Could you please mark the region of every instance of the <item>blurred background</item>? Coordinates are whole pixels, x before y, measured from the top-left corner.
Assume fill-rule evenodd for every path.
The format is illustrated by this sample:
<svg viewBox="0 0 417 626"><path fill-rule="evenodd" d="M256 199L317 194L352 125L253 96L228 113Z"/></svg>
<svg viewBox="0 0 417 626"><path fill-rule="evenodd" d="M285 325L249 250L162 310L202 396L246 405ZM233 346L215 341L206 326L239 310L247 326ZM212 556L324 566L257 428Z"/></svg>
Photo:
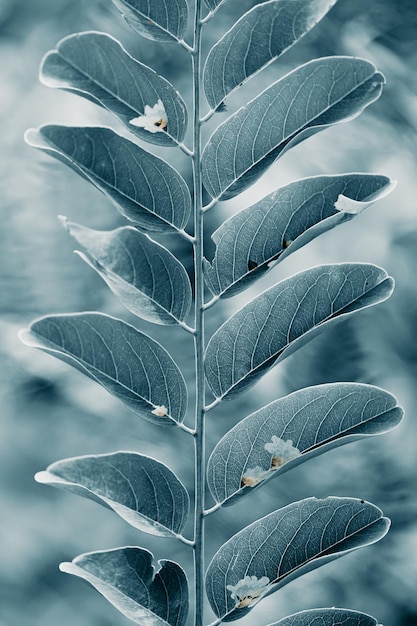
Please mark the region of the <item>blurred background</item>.
<svg viewBox="0 0 417 626"><path fill-rule="evenodd" d="M193 492L192 441L182 433L161 431L137 418L103 390L64 364L19 344L16 332L40 314L98 309L127 320L163 343L177 360L187 378L192 381L192 344L182 329L156 327L131 317L113 298L95 274L72 252L74 245L56 218L59 213L94 228L111 229L124 222L107 200L73 172L23 144L24 130L45 123L113 125L112 116L80 98L45 88L37 80L40 58L63 37L75 31L96 30L108 32L120 39L129 52L171 80L189 103L190 99L189 64L186 52L138 38L120 19L110 0L0 0L1 149L0 194L3 214L0 235L0 356L1 432L0 443L0 626L71 626L116 626L130 623L84 583L58 572L58 564L83 552L134 544L153 550L155 557L176 559L192 574L190 557L182 544L141 534L98 505L35 483L32 475L59 458L124 449L146 453L168 464ZM376 384L396 394L407 413L404 422L390 434L337 449L290 471L233 507L216 512L207 522L207 561L224 541L247 524L279 507L304 497L334 495L364 498L380 506L392 520L392 530L380 544L364 549L302 577L266 600L239 623L260 626L302 609L323 606L347 607L375 615L386 626L417 626L417 431L416 420L417 406L417 216L417 6L414 0L340 0L325 19L295 47L229 99L230 112L292 68L317 56L347 54L369 58L386 75L387 85L381 99L356 120L321 133L284 155L252 189L232 200L220 204L207 214L207 252L210 256L209 234L227 217L280 185L304 176L360 171L387 175L399 181L395 192L354 221L326 234L288 258L250 290L209 310L207 335L244 302L277 281L320 262L363 261L383 265L396 279L396 291L388 302L361 313L321 335L267 375L256 387L231 403L216 408L208 416L208 453L227 430L250 412L291 391L312 384L342 380ZM205 46L207 50L255 1L228 1L206 29ZM172 162L190 183L188 158L172 148L156 152ZM190 270L190 248L172 236L163 240ZM227 114L218 114L211 123L217 124Z"/></svg>

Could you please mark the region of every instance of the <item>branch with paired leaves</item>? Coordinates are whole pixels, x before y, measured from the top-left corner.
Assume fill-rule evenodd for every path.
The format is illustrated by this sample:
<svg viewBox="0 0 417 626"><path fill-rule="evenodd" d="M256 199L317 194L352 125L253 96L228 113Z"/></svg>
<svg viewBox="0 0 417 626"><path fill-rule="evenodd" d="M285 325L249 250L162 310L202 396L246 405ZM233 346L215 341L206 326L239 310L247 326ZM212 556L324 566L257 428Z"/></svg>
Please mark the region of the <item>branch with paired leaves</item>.
<svg viewBox="0 0 417 626"><path fill-rule="evenodd" d="M193 339L195 345L196 399L194 421L187 424L188 386L174 359L157 340L121 320L96 312L46 316L33 322L21 335L23 341L65 361L104 387L137 415L155 425L181 429L195 440L194 536L190 538L182 534L190 514L190 496L179 478L164 463L133 451L91 455L57 461L36 476L38 481L80 495L111 509L135 529L162 537L174 537L195 551L194 625L203 626L203 582L215 619L213 625L242 618L263 598L310 570L384 537L390 524L376 505L353 498L308 498L281 508L247 526L222 545L204 571L204 526L209 515L242 499L297 465L338 446L389 431L401 421L402 411L393 395L375 386L346 382L303 388L246 416L218 442L206 464L204 449L204 415L225 400L241 394L273 367L331 325L391 296L394 282L383 269L367 263L345 263L312 267L270 287L238 310L204 342L204 317L217 301L242 292L289 255L323 233L350 220L390 192L394 184L384 175L353 173L306 178L284 185L229 218L211 236L216 248L211 261L203 256L204 213L220 202L236 196L256 182L278 158L310 136L355 117L380 96L385 79L372 63L358 58L336 56L311 60L290 72L227 117L202 146L202 125L225 107L228 96L301 39L332 7L337 0L272 0L256 4L211 48L202 67L202 33L226 0L194 0L194 41L186 42L189 20L187 0L112 0L135 32L158 43L180 45L192 59L193 115L188 115L186 102L168 80L128 54L119 42L105 33L87 32L68 36L43 58L41 81L83 97L112 112L131 134L129 139L108 128L47 125L26 133L28 143L62 162L101 191L129 223L111 232L97 231L63 218L63 223L82 249L78 254L99 275L130 313L152 324L173 326ZM142 547L123 547L80 555L60 569L86 580L133 622L169 626L184 626L188 618L188 579L181 565L164 559L155 573L152 554ZM350 609L305 610L269 626L337 626L376 626L376 619ZM183 264L164 246L152 239L152 233L176 233L194 247L194 291ZM173 166L137 142L179 148L189 157L194 179L192 192ZM215 503L210 509L205 504L206 481ZM188 117L191 122L192 145L187 145ZM204 89L208 107L203 111L201 93ZM203 186L211 199L203 206Z"/></svg>

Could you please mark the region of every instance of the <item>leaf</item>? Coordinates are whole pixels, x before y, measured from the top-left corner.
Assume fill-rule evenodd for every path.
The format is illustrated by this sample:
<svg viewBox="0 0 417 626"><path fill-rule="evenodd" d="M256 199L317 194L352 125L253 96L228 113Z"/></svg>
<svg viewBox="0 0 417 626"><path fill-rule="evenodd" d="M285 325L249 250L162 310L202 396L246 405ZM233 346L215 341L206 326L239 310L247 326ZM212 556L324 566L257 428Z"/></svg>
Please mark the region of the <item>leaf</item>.
<svg viewBox="0 0 417 626"><path fill-rule="evenodd" d="M95 32L85 32L67 36L58 43L56 49L49 52L44 58L41 68L41 81L49 87L61 88L84 97L106 108L117 116L127 128L141 139L155 144L169 146L182 142L187 126L187 111L183 99L170 83L150 68L131 57L116 39L108 35ZM168 122L167 127L157 132L151 132L130 123L132 119L145 115L145 106L154 106L159 99L163 102Z"/></svg>
<svg viewBox="0 0 417 626"><path fill-rule="evenodd" d="M400 422L404 412L398 405L395 397L382 389L369 385L354 383L334 383L305 388L275 401L246 417L227 433L215 447L209 459L207 469L208 484L213 498L219 503L229 505L256 489L267 481L328 450L364 438L389 431Z"/></svg>
<svg viewBox="0 0 417 626"><path fill-rule="evenodd" d="M389 520L382 516L381 510L370 503L351 498L329 497L325 499L309 498L289 505L262 518L236 534L220 548L213 558L207 570L206 587L209 602L217 617L225 621L239 619L248 613L262 596L268 595L299 576L360 547L374 543L385 535L389 527Z"/></svg>
<svg viewBox="0 0 417 626"><path fill-rule="evenodd" d="M352 173L332 176L320 176L298 180L278 189L254 204L242 210L225 221L211 236L216 246L215 256L211 263L204 258L205 281L213 294L228 297L240 292L258 278L262 276L274 265L322 233L353 218L373 203L387 195L395 185L385 176Z"/></svg>
<svg viewBox="0 0 417 626"><path fill-rule="evenodd" d="M115 453L77 457L58 461L50 465L46 471L37 473L35 477L37 481L83 496L111 509L133 527L153 535L166 536L179 535L183 529L189 512L189 499L186 489L171 470L163 464L149 457L131 452L117 452Z"/></svg>
<svg viewBox="0 0 417 626"><path fill-rule="evenodd" d="M346 263L318 266L295 275L266 290L227 320L212 336L207 346L205 362L206 380L216 398L230 397L252 385L274 365L289 355L323 330L331 323L355 311L387 299L393 290L393 281L382 268L369 264Z"/></svg>
<svg viewBox="0 0 417 626"><path fill-rule="evenodd" d="M184 180L177 171L164 161L149 153L134 143L120 136L108 128L92 127L43 126L39 130L31 129L26 133L26 142L63 162L92 183L110 199L122 214L144 230L159 231L182 230L186 224L191 212L191 199L189 190Z"/></svg>
<svg viewBox="0 0 417 626"><path fill-rule="evenodd" d="M81 258L89 264L101 277L128 310L139 317L156 324L169 325L183 323L190 310L192 298L190 281L184 267L167 249L132 227L119 228L112 231L95 231L76 223L64 220L64 223L70 233L87 251L87 255L80 253Z"/></svg>
<svg viewBox="0 0 417 626"><path fill-rule="evenodd" d="M188 614L188 587L185 572L177 563L166 560L158 561L160 568L156 575L152 564L153 556L148 550L136 547L124 547L111 550L92 552L80 555L71 562L65 562L60 565L61 571L82 578L88 582L125 616L137 624L153 626L185 626Z"/></svg>
<svg viewBox="0 0 417 626"><path fill-rule="evenodd" d="M202 155L202 175L205 188L214 199L226 200L235 196L255 182L275 160L287 150L306 138L334 124L352 119L358 115L381 95L384 78L371 62L351 57L334 57L316 59L299 67L276 82L231 116L216 129L209 139Z"/></svg>
<svg viewBox="0 0 417 626"><path fill-rule="evenodd" d="M342 626L379 626L376 619L366 614L351 610L335 608L322 608L303 611L284 618L267 626Z"/></svg>
<svg viewBox="0 0 417 626"><path fill-rule="evenodd" d="M113 0L113 2L121 12L124 18L131 28L144 37L156 41L167 43L173 43L177 41L182 41L187 27L188 15L188 8L186 0Z"/></svg>
<svg viewBox="0 0 417 626"><path fill-rule="evenodd" d="M241 17L210 51L204 69L203 78L206 97L212 109L216 109L226 97L249 78L276 59L293 45L321 20L337 0L271 0L255 6Z"/></svg>
<svg viewBox="0 0 417 626"><path fill-rule="evenodd" d="M126 323L107 315L88 312L44 317L34 321L27 330L21 332L20 338L26 344L40 349L71 365L96 381L133 411L148 421L164 426L176 425L184 419L187 403L187 391L184 379L177 366L165 349L157 342Z"/></svg>

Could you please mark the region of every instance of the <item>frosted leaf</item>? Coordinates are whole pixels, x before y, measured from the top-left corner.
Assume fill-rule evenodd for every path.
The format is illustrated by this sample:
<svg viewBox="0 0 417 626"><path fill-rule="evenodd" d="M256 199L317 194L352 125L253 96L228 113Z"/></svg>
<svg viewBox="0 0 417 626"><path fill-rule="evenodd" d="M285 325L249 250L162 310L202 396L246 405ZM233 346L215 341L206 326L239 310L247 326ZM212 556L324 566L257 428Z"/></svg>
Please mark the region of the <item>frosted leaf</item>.
<svg viewBox="0 0 417 626"><path fill-rule="evenodd" d="M244 578L239 580L236 585L227 585L227 589L231 592L232 599L236 600L236 608L243 608L252 604L263 595L270 583L270 579L268 577L264 576L259 579L255 576L245 576Z"/></svg>
<svg viewBox="0 0 417 626"><path fill-rule="evenodd" d="M255 467L247 470L243 476L241 482L241 487L253 487L264 479L267 473L263 468L259 466L255 466Z"/></svg>
<svg viewBox="0 0 417 626"><path fill-rule="evenodd" d="M152 133L163 131L167 128L167 117L164 105L160 99L158 99L157 103L152 107L145 105L144 114L130 120L129 123L134 126L141 127Z"/></svg>
<svg viewBox="0 0 417 626"><path fill-rule="evenodd" d="M272 454L271 468L278 468L290 460L301 455L301 453L299 449L293 446L293 441L289 439L285 441L273 434L271 443L266 443L264 447L266 451Z"/></svg>

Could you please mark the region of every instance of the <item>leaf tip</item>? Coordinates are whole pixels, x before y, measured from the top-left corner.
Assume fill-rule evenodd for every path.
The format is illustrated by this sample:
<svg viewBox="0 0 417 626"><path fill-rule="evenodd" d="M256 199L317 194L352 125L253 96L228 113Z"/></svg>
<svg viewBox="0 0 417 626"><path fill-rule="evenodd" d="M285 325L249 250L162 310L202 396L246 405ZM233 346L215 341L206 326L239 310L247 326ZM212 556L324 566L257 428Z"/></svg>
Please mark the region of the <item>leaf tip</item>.
<svg viewBox="0 0 417 626"><path fill-rule="evenodd" d="M38 471L34 476L35 481L41 484L49 484L50 482L50 473L47 471Z"/></svg>
<svg viewBox="0 0 417 626"><path fill-rule="evenodd" d="M34 342L33 334L30 328L28 329L24 328L26 329L21 329L18 333L18 337L21 342L22 343L27 346L31 347L35 347L37 345L35 341Z"/></svg>
<svg viewBox="0 0 417 626"><path fill-rule="evenodd" d="M28 145L32 147L36 147L37 143L36 144L35 138L38 134L38 130L34 128L30 128L25 131L24 136L24 140Z"/></svg>
<svg viewBox="0 0 417 626"><path fill-rule="evenodd" d="M61 562L59 565L59 570L64 573L72 574L73 572L73 563L69 562Z"/></svg>
<svg viewBox="0 0 417 626"><path fill-rule="evenodd" d="M66 230L69 230L69 224L68 219L66 216L59 214L57 217L58 220L61 224Z"/></svg>
<svg viewBox="0 0 417 626"><path fill-rule="evenodd" d="M366 199L360 200L356 200L342 194L339 194L334 205L335 210L344 213L354 215L359 215L372 204L383 199L393 191L397 185L397 181L388 179L385 179L388 181L382 187Z"/></svg>

